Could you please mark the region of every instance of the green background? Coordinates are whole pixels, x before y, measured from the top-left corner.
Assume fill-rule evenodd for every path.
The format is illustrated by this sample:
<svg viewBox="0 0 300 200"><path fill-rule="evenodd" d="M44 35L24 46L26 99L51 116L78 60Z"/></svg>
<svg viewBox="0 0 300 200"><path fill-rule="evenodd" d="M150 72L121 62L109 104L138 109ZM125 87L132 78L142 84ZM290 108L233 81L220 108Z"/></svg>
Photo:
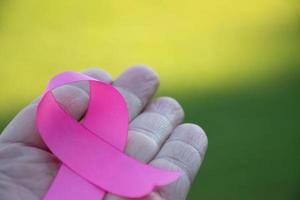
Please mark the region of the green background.
<svg viewBox="0 0 300 200"><path fill-rule="evenodd" d="M115 77L132 64L143 63L153 67L161 77L161 87L158 95L171 95L181 102L186 112L186 121L200 124L206 130L209 140L209 147L206 159L194 183L188 199L245 199L271 200L288 199L293 200L300 199L300 130L299 126L300 100L300 3L296 0L259 0L245 1L241 0L181 1L162 0L142 1L101 1L57 0L47 1L29 0L25 1L9 0L0 0L0 71L1 77L0 94L0 121L2 129L20 109L41 93L47 82L53 75L68 70L76 71L98 66L106 70Z"/></svg>

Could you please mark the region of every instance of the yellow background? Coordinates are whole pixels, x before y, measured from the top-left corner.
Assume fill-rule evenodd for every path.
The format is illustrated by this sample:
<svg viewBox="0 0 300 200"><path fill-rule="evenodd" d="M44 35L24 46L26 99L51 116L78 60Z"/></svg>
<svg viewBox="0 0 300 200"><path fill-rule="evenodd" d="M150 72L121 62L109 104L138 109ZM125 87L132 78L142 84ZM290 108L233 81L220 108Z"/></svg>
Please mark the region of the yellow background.
<svg viewBox="0 0 300 200"><path fill-rule="evenodd" d="M121 1L113 0L107 1L91 0L81 1L77 0L69 1L55 0L49 1L27 0L0 0L0 72L1 76L0 97L1 122L3 127L17 111L41 93L49 79L56 74L63 71L72 70L76 71L97 66L108 71L115 77L130 65L139 63L143 63L153 67L161 77L161 86L160 95L172 95L179 99L191 114L187 113L189 120L202 123L197 116L204 113L193 113L193 108L207 105L197 103L201 97L213 93L226 93L226 91L242 91L241 95L250 88L258 89L268 81L273 85L279 82L285 74L299 74L299 35L300 31L299 22L300 7L298 0L254 0L250 1L238 0L184 1L159 0L145 1ZM209 181L209 174L214 172L203 169L204 177L201 183L201 176L196 183L202 185L204 190L213 192L214 184L218 191L218 185L211 183L211 189L204 187L205 182ZM211 199L214 194L198 191L198 185L193 187L190 199L198 199L203 193L203 199ZM234 196L234 189L242 186L233 182L232 192L221 190L219 198L238 199L242 196ZM180 94L189 94L192 98L196 95L193 102L183 99ZM261 197L262 192L258 188L254 194L253 198ZM208 134L210 137L210 126L214 127L214 117L208 126ZM217 159L209 163L209 157L207 167L217 163ZM217 117L223 110L214 113ZM214 141L209 140L213 147ZM228 167L227 172L233 170ZM278 188L280 184L273 184ZM254 107L252 112L259 108ZM274 105L274 110L279 105Z"/></svg>

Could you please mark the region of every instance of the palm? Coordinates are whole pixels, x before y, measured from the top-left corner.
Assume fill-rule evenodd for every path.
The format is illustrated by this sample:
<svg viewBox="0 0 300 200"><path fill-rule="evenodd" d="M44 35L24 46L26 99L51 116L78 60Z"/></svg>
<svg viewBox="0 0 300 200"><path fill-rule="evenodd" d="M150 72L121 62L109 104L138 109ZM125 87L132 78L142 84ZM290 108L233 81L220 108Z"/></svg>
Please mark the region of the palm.
<svg viewBox="0 0 300 200"><path fill-rule="evenodd" d="M142 67L135 67L122 74L117 80L112 83L122 93L126 100L128 107L131 121L129 126L128 141L126 153L135 158L164 169L174 169L182 171L185 175L181 177L178 181L167 186L158 189L148 196L141 199L171 199L178 200L185 199L193 179L195 177L205 153L207 144L207 139L201 128L192 124L181 124L184 116L183 111L179 104L174 100L170 98L160 98L148 104L149 100L156 90L158 85L158 80L155 74L149 69ZM58 169L59 161L50 153L38 134L34 124L36 103L33 103L20 112L10 124L6 128L3 132L0 138L0 195L2 200L15 200L19 199L30 200L37 200L41 199L48 189ZM64 86L55 90L55 95L57 99L68 112L75 118L80 119L84 113L87 106L88 96L88 88L83 83L70 86ZM107 74L99 70L90 70L84 73L106 82L112 82ZM105 199L110 200L123 198L108 194Z"/></svg>

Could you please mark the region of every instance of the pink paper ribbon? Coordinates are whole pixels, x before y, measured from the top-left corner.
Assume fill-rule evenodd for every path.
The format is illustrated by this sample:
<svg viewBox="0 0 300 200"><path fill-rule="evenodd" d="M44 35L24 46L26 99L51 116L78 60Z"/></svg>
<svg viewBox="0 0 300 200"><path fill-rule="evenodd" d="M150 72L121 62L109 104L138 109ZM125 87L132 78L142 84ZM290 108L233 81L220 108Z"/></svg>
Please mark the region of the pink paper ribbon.
<svg viewBox="0 0 300 200"><path fill-rule="evenodd" d="M167 171L144 164L134 159L129 157L123 152L127 142L128 124L128 113L125 101L119 92L110 85L99 81L80 73L70 72L65 72L53 78L50 82L37 108L36 123L40 135L50 150L62 163L60 168L54 180L44 198L44 200L99 200L104 198L106 192L129 198L135 198L144 196L148 194L156 187L168 184L176 180L182 174L179 172ZM52 93L53 89L60 86L80 81L89 81L90 91L89 105L83 121L79 122L74 119L66 112L62 108L55 99Z"/></svg>

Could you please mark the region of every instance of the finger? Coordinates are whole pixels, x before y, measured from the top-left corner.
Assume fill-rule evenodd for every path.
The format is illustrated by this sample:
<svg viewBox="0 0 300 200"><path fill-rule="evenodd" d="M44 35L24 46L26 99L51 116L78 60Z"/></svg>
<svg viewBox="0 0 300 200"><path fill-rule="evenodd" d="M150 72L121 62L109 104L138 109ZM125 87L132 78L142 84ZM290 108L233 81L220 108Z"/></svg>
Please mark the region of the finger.
<svg viewBox="0 0 300 200"><path fill-rule="evenodd" d="M96 79L106 83L110 84L112 83L112 79L111 77L108 73L101 69L97 68L91 68L93 69L89 69L82 72L84 74ZM88 94L89 94L89 86L87 81L81 81L81 82L70 84L77 87L83 90Z"/></svg>
<svg viewBox="0 0 300 200"><path fill-rule="evenodd" d="M201 164L204 158L207 147L208 142L207 137L202 129L198 126L194 124L184 124L177 127L163 146L158 154L152 162L151 160L151 165L159 167L163 169L172 170L177 170L181 171L185 174L175 182L160 189L160 194L167 197L170 199L179 200L186 199L187 194Z"/></svg>
<svg viewBox="0 0 300 200"><path fill-rule="evenodd" d="M183 121L184 115L183 109L177 101L171 98L167 97L162 97L157 99L146 107L145 111L143 112L134 119L129 126L128 141L126 149L126 153L131 156L141 161L145 162L149 162L154 156L158 151L165 140L170 134L177 125Z"/></svg>
<svg viewBox="0 0 300 200"><path fill-rule="evenodd" d="M157 89L159 84L159 80L157 75L150 69L146 67L142 66L137 66L129 69L122 74L115 80L113 84L119 91L124 97L128 107L129 115L131 121L143 108L154 94Z"/></svg>
<svg viewBox="0 0 300 200"><path fill-rule="evenodd" d="M35 115L37 106L36 102L26 107L10 122L1 135L0 140L1 142L10 143L23 143L27 145L36 147L41 148L46 150L47 149L45 145L39 135L37 130L35 126ZM66 111L72 116L76 119L80 119L84 113L87 107L88 103L88 95L81 89L73 86L65 85L54 90L53 93L57 100Z"/></svg>

